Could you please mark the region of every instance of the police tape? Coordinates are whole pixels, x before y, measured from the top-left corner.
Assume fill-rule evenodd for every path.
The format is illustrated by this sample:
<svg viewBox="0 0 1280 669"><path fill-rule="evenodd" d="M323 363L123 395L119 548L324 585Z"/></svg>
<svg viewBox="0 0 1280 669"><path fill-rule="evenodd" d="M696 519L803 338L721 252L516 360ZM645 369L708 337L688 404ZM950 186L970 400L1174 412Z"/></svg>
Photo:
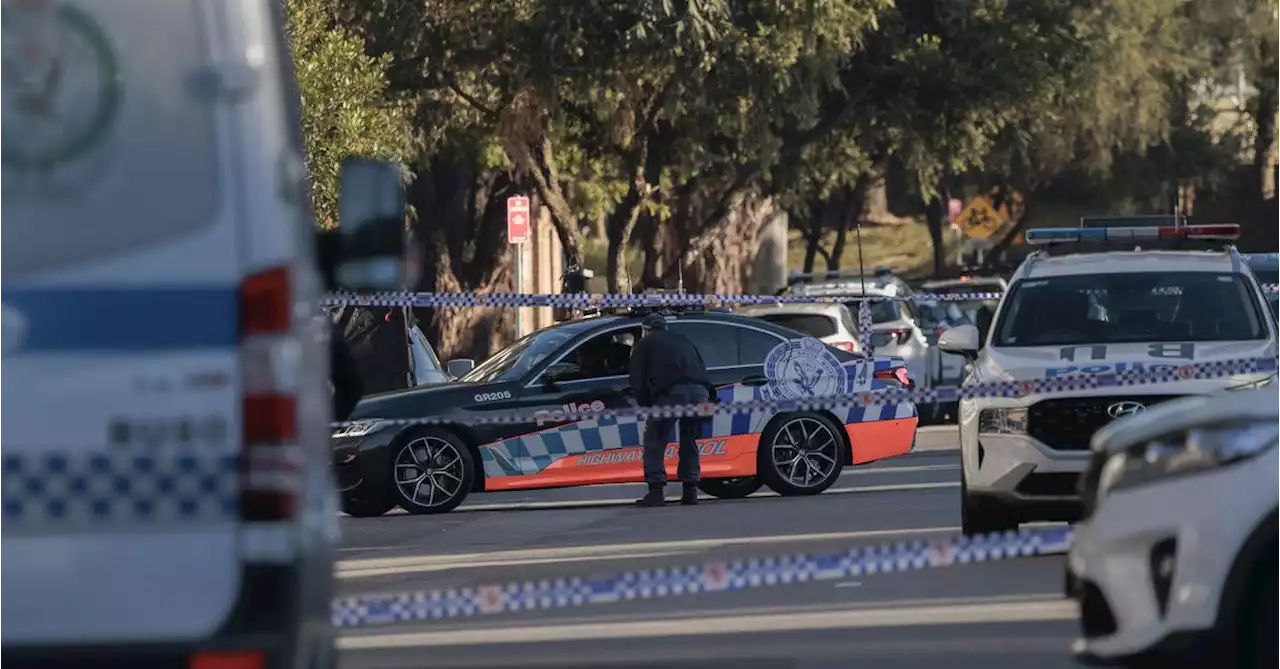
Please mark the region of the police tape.
<svg viewBox="0 0 1280 669"><path fill-rule="evenodd" d="M717 308L739 306L802 303L834 303L892 301L921 302L950 302L1000 299L1004 292L946 293L917 293L899 296L881 295L865 295L859 290L843 294L824 291L824 295L775 295L664 293L624 294L559 293L555 294L448 292L442 293L398 291L384 291L372 293L334 292L324 299L323 306L383 307L388 308L542 307L575 309L692 307ZM1280 292L1278 284L1266 284L1262 287L1267 294Z"/></svg>
<svg viewBox="0 0 1280 669"><path fill-rule="evenodd" d="M387 595L357 596L334 599L332 607L332 625L340 628L442 620L463 617L553 609L699 594L736 591L780 585L825 581L1064 553L1069 547L1073 532L1068 526L932 540L918 540L865 547L855 547L836 552L744 558L690 565L644 569L597 577L570 577Z"/></svg>
<svg viewBox="0 0 1280 669"><path fill-rule="evenodd" d="M332 427L342 429L374 423L385 426L445 424L504 424L576 421L594 419L636 419L704 417L760 412L788 413L810 411L829 411L837 408L908 403L927 404L956 402L963 399L990 398L1015 398L1045 393L1086 391L1114 387L1196 381L1249 374L1277 373L1277 358L1258 357L1176 364L1132 362L1133 367L1117 368L1127 364L1070 366L1059 370L1064 375L1016 381L996 381L963 386L920 389L898 387L835 395L789 398L768 398L745 401L589 410L585 404L554 410L499 410L407 418L370 418L332 423Z"/></svg>

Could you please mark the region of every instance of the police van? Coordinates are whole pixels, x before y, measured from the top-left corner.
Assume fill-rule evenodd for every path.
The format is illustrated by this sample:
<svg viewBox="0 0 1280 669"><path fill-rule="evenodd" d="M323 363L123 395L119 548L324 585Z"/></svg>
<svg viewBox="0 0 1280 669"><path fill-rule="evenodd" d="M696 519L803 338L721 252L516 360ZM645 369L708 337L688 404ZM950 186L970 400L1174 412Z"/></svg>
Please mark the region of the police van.
<svg viewBox="0 0 1280 669"><path fill-rule="evenodd" d="M1109 225L1027 231L1026 242L1046 247L1028 256L1015 273L986 334L969 324L947 330L939 339L939 349L972 360L964 385L1035 379L1081 380L1093 375L1134 370L1170 370L1187 363L1277 356L1277 334L1262 289L1235 248L1221 245L1239 237L1236 225L1193 225L1177 220L1163 224ZM966 534L1013 530L1020 522L1078 519L1081 509L1076 482L1090 460L1089 442L1094 432L1116 418L1136 414L1166 400L1231 388L1254 388L1274 382L1273 372L1215 379L1092 388L1073 382L1071 390L1018 397L967 398L960 401L962 527Z"/></svg>
<svg viewBox="0 0 1280 669"><path fill-rule="evenodd" d="M3 212L6 238L2 259L3 393L3 654L6 667L214 667L236 669L333 667L334 657L329 620L337 504L329 463L328 331L316 302L337 277L352 291L399 287L403 196L398 167L373 161L349 160L341 173L343 236L322 263L310 208L298 109L280 2L262 1L33 0L4 6Z"/></svg>

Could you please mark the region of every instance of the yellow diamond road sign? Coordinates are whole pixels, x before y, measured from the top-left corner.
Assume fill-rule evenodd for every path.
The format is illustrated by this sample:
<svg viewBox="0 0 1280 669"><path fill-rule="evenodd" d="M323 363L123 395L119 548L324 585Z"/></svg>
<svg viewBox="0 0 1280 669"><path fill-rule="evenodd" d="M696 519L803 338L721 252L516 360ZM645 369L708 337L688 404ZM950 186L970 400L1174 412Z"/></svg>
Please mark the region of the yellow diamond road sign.
<svg viewBox="0 0 1280 669"><path fill-rule="evenodd" d="M990 199L986 197L976 197L956 219L957 225L966 236L975 239L985 239L991 236L1005 221L1007 214L1002 211L998 211L993 207Z"/></svg>

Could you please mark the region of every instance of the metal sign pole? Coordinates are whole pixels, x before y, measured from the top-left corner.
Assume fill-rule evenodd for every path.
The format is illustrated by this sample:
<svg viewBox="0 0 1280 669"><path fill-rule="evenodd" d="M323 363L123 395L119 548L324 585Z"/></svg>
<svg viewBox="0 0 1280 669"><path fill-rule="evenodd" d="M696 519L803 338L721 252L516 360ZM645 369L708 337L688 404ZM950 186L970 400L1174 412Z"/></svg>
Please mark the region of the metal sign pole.
<svg viewBox="0 0 1280 669"><path fill-rule="evenodd" d="M517 243L513 245L515 252L515 266L516 270L515 289L517 293L524 294L524 243ZM525 335L524 328L523 311L517 307L516 330L517 338L521 338Z"/></svg>

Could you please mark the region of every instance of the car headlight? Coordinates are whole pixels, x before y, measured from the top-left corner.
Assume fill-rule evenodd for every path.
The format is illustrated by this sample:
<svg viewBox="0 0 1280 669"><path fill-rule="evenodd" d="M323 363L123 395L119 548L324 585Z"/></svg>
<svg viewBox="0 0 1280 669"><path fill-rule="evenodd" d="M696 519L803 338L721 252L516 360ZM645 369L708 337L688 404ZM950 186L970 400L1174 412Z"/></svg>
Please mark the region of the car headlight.
<svg viewBox="0 0 1280 669"><path fill-rule="evenodd" d="M1174 476L1208 470L1247 459L1276 446L1280 428L1276 423L1249 422L1214 425L1196 428L1134 446L1126 451L1112 455L1103 466L1098 485L1099 498L1112 491L1164 480Z"/></svg>
<svg viewBox="0 0 1280 669"><path fill-rule="evenodd" d="M979 433L992 434L1027 434L1028 408L1008 408L1006 409L986 409L981 411L979 415Z"/></svg>
<svg viewBox="0 0 1280 669"><path fill-rule="evenodd" d="M356 421L341 428L334 432L332 438L356 438L366 436L381 429L387 425L388 421L378 420L363 420Z"/></svg>
<svg viewBox="0 0 1280 669"><path fill-rule="evenodd" d="M1230 390L1252 390L1270 386L1276 381L1276 374L1272 374L1256 376L1252 375L1247 375L1231 377L1229 380L1232 384L1225 389Z"/></svg>

